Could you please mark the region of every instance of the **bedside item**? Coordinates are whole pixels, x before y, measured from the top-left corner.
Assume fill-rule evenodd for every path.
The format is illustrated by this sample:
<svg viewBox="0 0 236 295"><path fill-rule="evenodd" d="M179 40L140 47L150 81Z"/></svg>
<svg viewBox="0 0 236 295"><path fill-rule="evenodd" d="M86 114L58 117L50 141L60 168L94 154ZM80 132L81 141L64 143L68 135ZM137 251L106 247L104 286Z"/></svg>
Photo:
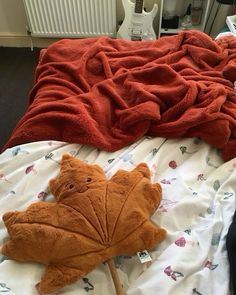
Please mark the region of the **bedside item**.
<svg viewBox="0 0 236 295"><path fill-rule="evenodd" d="M210 11L211 7L212 0L184 0L180 1L176 0L159 0L159 9L158 13L160 21L159 23L159 27L157 31L157 38L166 35L171 35L179 33L179 32L188 28L192 28L192 29L204 32L207 23L209 11ZM191 5L191 9L190 14L186 17L187 8L190 3ZM190 26L190 17L191 19L192 25ZM186 23L188 17L189 21Z"/></svg>
<svg viewBox="0 0 236 295"><path fill-rule="evenodd" d="M176 4L177 4L176 0L165 0L163 3L163 18L168 19L173 19L176 15Z"/></svg>
<svg viewBox="0 0 236 295"><path fill-rule="evenodd" d="M181 23L182 28L184 29L188 29L192 27L191 9L192 5L190 4L189 4L185 15Z"/></svg>
<svg viewBox="0 0 236 295"><path fill-rule="evenodd" d="M162 19L162 23L161 27L165 29L177 29L179 25L179 16L174 16L171 18L166 19L164 16Z"/></svg>
<svg viewBox="0 0 236 295"><path fill-rule="evenodd" d="M202 5L202 0L193 0L193 5L191 11L192 26L193 25L199 25L201 22L202 14L203 10Z"/></svg>
<svg viewBox="0 0 236 295"><path fill-rule="evenodd" d="M163 15L162 20L161 27L165 29L177 29L179 25L179 16L176 15L176 0L165 0L163 3Z"/></svg>

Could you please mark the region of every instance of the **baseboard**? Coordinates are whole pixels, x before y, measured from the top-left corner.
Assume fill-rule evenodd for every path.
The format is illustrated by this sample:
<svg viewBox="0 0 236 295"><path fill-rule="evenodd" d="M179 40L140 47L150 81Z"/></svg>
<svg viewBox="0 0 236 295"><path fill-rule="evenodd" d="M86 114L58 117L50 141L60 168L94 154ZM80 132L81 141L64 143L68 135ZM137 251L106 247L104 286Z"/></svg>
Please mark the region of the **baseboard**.
<svg viewBox="0 0 236 295"><path fill-rule="evenodd" d="M9 47L31 47L30 40L29 36L25 35L9 35L3 34L5 35L0 35L0 46Z"/></svg>
<svg viewBox="0 0 236 295"><path fill-rule="evenodd" d="M4 34L0 34L0 47L28 47L32 49L35 47L42 48L48 47L51 44L59 40L60 39L48 38L31 38L33 37L27 35L23 35L15 34L16 35L8 34L10 35Z"/></svg>

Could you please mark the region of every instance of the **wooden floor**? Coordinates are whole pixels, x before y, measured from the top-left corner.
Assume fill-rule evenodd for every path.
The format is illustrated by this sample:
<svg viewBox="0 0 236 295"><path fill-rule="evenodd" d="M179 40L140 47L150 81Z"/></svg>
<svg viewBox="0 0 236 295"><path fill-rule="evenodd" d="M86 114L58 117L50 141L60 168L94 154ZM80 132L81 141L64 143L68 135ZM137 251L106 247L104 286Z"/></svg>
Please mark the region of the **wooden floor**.
<svg viewBox="0 0 236 295"><path fill-rule="evenodd" d="M40 49L35 49L32 51L28 48L10 48L0 47L0 149L7 140L16 124L21 117L27 109L28 101L28 94L33 84L35 68L38 62L39 53Z"/></svg>

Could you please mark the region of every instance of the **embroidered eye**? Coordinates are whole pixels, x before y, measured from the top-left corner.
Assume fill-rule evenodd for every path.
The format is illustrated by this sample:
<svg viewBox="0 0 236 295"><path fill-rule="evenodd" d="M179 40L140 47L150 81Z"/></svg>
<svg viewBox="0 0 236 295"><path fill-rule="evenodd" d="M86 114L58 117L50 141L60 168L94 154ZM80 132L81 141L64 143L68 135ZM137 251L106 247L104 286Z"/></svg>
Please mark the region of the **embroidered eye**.
<svg viewBox="0 0 236 295"><path fill-rule="evenodd" d="M71 183L69 186L69 189L73 189L74 187L73 183L72 185Z"/></svg>
<svg viewBox="0 0 236 295"><path fill-rule="evenodd" d="M92 180L92 178L88 177L86 180L87 182L91 182Z"/></svg>

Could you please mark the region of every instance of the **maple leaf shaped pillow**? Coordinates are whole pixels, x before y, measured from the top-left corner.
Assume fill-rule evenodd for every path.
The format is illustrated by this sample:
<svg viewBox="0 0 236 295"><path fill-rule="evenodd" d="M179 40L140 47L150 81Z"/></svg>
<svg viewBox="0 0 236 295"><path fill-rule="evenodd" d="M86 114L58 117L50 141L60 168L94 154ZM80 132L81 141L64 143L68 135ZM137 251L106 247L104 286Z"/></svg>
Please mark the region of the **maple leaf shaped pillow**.
<svg viewBox="0 0 236 295"><path fill-rule="evenodd" d="M149 219L150 215L154 213L160 203L161 197L161 188L159 184L151 184L150 179L150 172L148 166L142 163L130 172L119 170L109 181L106 177L102 168L97 165L90 165L69 155L63 155L59 175L49 182L50 191L54 195L56 202L38 202L31 205L23 212L9 212L4 214L3 219L8 231L10 238L2 248L2 253L7 256L18 261L38 262L48 265L41 280L36 286L39 293L47 294L57 291L66 285L76 281L102 263L115 256L122 255L132 255L139 251L151 249L166 238L166 231L152 223Z"/></svg>

